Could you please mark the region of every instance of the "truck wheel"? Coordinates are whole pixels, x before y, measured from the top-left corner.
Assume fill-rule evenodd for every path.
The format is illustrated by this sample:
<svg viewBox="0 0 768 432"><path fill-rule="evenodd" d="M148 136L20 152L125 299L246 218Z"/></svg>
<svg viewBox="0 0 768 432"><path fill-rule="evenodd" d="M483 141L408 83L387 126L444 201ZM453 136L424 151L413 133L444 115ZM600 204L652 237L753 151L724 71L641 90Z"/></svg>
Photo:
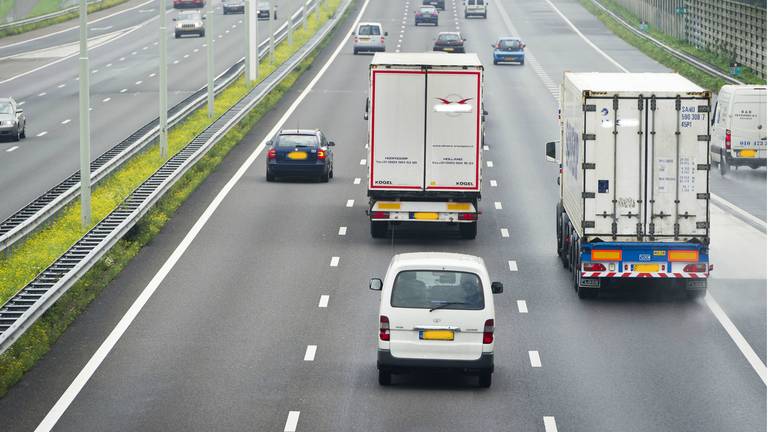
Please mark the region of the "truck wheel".
<svg viewBox="0 0 768 432"><path fill-rule="evenodd" d="M371 221L370 231L373 238L382 238L386 237L387 231L387 222L375 221Z"/></svg>
<svg viewBox="0 0 768 432"><path fill-rule="evenodd" d="M391 385L391 372L389 371L383 370L379 370L378 373L378 381L381 386L387 386Z"/></svg>
<svg viewBox="0 0 768 432"><path fill-rule="evenodd" d="M727 160L725 155L722 151L720 154L719 170L722 177L726 176L730 168Z"/></svg>
<svg viewBox="0 0 768 432"><path fill-rule="evenodd" d="M483 388L487 388L491 387L492 381L492 373L490 372L481 372L478 378L478 382L479 386Z"/></svg>
<svg viewBox="0 0 768 432"><path fill-rule="evenodd" d="M475 239L477 234L477 222L473 222L469 223L463 223L459 224L460 234L463 239Z"/></svg>

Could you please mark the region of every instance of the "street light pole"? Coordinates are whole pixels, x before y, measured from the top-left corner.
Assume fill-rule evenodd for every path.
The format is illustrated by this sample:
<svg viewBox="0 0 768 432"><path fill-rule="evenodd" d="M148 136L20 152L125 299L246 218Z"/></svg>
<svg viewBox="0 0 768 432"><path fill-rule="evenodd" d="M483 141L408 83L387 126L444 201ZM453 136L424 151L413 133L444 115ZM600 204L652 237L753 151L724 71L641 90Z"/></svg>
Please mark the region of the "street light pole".
<svg viewBox="0 0 768 432"><path fill-rule="evenodd" d="M270 64L274 64L275 58L275 47L274 26L273 24L276 19L276 9L277 5L275 0L274 4L273 1L268 1L269 9L271 12L275 7L275 16L272 16L272 13L270 13L268 29L269 35L269 48Z"/></svg>
<svg viewBox="0 0 768 432"><path fill-rule="evenodd" d="M214 62L213 39L213 19L215 12L213 2L210 2L210 8L208 14L206 33L207 45L207 74L208 108L208 117L213 119L214 113Z"/></svg>
<svg viewBox="0 0 768 432"><path fill-rule="evenodd" d="M89 63L87 41L87 0L80 0L80 54L79 58L80 68L79 74L80 74L79 104L80 112L79 124L80 128L80 172L81 194L81 220L83 228L88 228L91 223L91 183L90 160L90 116L89 112L90 104L89 79Z"/></svg>
<svg viewBox="0 0 768 432"><path fill-rule="evenodd" d="M258 19L255 0L245 0L246 18L246 33L247 37L246 46L246 62L247 82L252 83L258 79L259 73L259 58L257 38L258 36Z"/></svg>
<svg viewBox="0 0 768 432"><path fill-rule="evenodd" d="M166 0L160 0L160 14L159 19L160 23L159 32L159 50L160 48L159 65L159 135L160 155L163 160L167 159L168 155L167 118L168 105L167 96L168 87L167 52L167 29Z"/></svg>

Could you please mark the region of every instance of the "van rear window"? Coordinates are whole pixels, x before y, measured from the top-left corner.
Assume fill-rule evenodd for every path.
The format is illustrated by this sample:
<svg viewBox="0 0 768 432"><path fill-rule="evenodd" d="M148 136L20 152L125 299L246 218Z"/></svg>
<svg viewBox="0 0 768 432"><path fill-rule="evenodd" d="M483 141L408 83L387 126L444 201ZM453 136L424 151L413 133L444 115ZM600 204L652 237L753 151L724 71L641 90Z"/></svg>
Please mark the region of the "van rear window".
<svg viewBox="0 0 768 432"><path fill-rule="evenodd" d="M398 274L394 282L391 299L391 307L427 309L481 310L485 307L482 285L479 277L475 273L447 271L403 271Z"/></svg>
<svg viewBox="0 0 768 432"><path fill-rule="evenodd" d="M381 34L379 26L369 25L361 25L359 28L358 35L367 36L374 36L379 35Z"/></svg>

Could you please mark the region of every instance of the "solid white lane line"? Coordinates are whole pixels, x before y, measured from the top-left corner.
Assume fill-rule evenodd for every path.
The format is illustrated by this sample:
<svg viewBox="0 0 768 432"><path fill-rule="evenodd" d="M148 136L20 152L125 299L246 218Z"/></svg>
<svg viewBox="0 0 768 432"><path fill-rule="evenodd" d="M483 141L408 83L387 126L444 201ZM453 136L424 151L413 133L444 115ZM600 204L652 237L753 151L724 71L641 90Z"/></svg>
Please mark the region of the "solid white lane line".
<svg viewBox="0 0 768 432"><path fill-rule="evenodd" d="M105 103L110 101L111 99L111 97L108 97L102 100L104 101L101 101Z"/></svg>
<svg viewBox="0 0 768 432"><path fill-rule="evenodd" d="M37 137L41 137L47 135L48 132L46 131L42 131L44 132L41 132L36 135Z"/></svg>
<svg viewBox="0 0 768 432"><path fill-rule="evenodd" d="M768 385L766 374L766 366L752 348L737 328L722 309L716 300L709 294L709 293L705 296L704 301L742 353L752 367L764 383L766 385Z"/></svg>
<svg viewBox="0 0 768 432"><path fill-rule="evenodd" d="M763 228L764 231L766 228L766 223L763 219L758 218L744 210L740 208L734 204L715 194L711 194L712 201L717 205L723 206L744 217L758 226Z"/></svg>
<svg viewBox="0 0 768 432"><path fill-rule="evenodd" d="M14 151L20 147L18 146L15 146L11 147L7 149L6 148L6 152L10 152L9 153Z"/></svg>
<svg viewBox="0 0 768 432"><path fill-rule="evenodd" d="M518 271L518 266L515 260L509 260L508 263L508 267L510 271L514 272Z"/></svg>
<svg viewBox="0 0 768 432"><path fill-rule="evenodd" d="M491 160L487 161L487 167L493 167L494 165L493 166L493 161L489 161Z"/></svg>
<svg viewBox="0 0 768 432"><path fill-rule="evenodd" d="M540 368L542 366L540 357L538 351L528 351L530 362L532 367L536 368Z"/></svg>
<svg viewBox="0 0 768 432"><path fill-rule="evenodd" d="M506 228L501 228L500 230L502 238L508 238L509 236L509 230Z"/></svg>
<svg viewBox="0 0 768 432"><path fill-rule="evenodd" d="M545 430L545 432L558 432L555 420L556 419L552 416L544 416L543 419Z"/></svg>
<svg viewBox="0 0 768 432"><path fill-rule="evenodd" d="M37 427L35 432L47 432L52 429L120 339L154 293L192 243L233 188L248 171L263 151L269 138L279 131L315 86L345 47L351 34L355 29L366 10L370 0L365 0L358 15L333 53L315 76L294 101L262 141L220 191L155 275L111 332ZM298 422L299 411L296 412L294 424ZM289 414L289 420L293 414Z"/></svg>
<svg viewBox="0 0 768 432"><path fill-rule="evenodd" d="M338 233L339 236L345 236L347 233L347 227L343 226L339 228Z"/></svg>
<svg viewBox="0 0 768 432"><path fill-rule="evenodd" d="M317 347L316 345L308 345L305 352L304 361L314 361L316 353Z"/></svg>
<svg viewBox="0 0 768 432"><path fill-rule="evenodd" d="M494 203L495 209L500 210L502 209L502 203L497 201L497 202Z"/></svg>
<svg viewBox="0 0 768 432"><path fill-rule="evenodd" d="M360 164L361 165L366 165L366 159L361 159Z"/></svg>
<svg viewBox="0 0 768 432"><path fill-rule="evenodd" d="M290 411L288 415L284 429L284 432L296 432L296 430L300 414L300 411Z"/></svg>
<svg viewBox="0 0 768 432"><path fill-rule="evenodd" d="M327 308L329 301L329 295L321 295L320 298L318 305L319 308Z"/></svg>
<svg viewBox="0 0 768 432"><path fill-rule="evenodd" d="M330 263L330 267L338 267L340 259L341 258L337 256L333 256L331 259Z"/></svg>
<svg viewBox="0 0 768 432"><path fill-rule="evenodd" d="M66 119L62 121L61 124L64 125L65 125L71 122L71 119Z"/></svg>
<svg viewBox="0 0 768 432"><path fill-rule="evenodd" d="M497 187L498 184L496 180L490 180L490 183L491 187Z"/></svg>
<svg viewBox="0 0 768 432"><path fill-rule="evenodd" d="M355 178L353 182L353 184L357 184L356 185L361 183L361 178Z"/></svg>
<svg viewBox="0 0 768 432"><path fill-rule="evenodd" d="M354 199L348 199L346 203L346 207L353 207L354 205Z"/></svg>
<svg viewBox="0 0 768 432"><path fill-rule="evenodd" d="M527 304L525 300L517 300L517 306L520 314L521 313L528 313L528 311Z"/></svg>

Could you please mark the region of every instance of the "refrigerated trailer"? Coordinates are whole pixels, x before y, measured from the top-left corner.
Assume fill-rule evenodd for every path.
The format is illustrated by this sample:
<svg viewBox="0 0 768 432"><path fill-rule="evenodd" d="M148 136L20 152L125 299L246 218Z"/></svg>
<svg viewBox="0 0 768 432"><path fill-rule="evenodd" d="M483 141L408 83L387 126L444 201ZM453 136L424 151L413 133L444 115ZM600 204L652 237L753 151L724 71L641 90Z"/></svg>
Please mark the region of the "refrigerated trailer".
<svg viewBox="0 0 768 432"><path fill-rule="evenodd" d="M571 269L573 285L581 298L596 296L601 287L658 284L684 288L690 297L704 296L710 271L709 256L710 223L709 206L709 189L710 93L679 75L667 73L565 73L561 90L560 111L561 140L547 144L547 158L560 161L560 198L556 210L557 252L566 268Z"/></svg>
<svg viewBox="0 0 768 432"><path fill-rule="evenodd" d="M370 65L370 89L366 107L366 117L369 123L368 150L368 189L371 235L375 238L385 237L391 225L414 222L457 224L462 237L472 239L477 235L478 201L481 197L481 169L482 125L486 114L483 110L483 67L476 54L416 53L376 53Z"/></svg>

